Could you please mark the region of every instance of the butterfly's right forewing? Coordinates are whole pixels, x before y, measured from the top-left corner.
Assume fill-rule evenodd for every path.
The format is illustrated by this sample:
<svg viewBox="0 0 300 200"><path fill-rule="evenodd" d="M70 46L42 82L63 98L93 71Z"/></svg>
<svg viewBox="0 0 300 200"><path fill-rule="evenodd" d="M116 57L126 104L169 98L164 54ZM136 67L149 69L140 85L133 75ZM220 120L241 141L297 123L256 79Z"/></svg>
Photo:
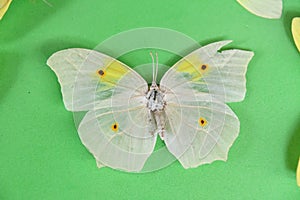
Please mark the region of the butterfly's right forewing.
<svg viewBox="0 0 300 200"><path fill-rule="evenodd" d="M160 82L160 87L163 91L166 88L172 89L174 92L182 94L184 92L190 93L190 89L197 93L209 93L215 98L225 102L237 102L243 100L246 92L246 78L245 76L248 64L253 56L253 52L235 49L218 52L222 47L231 42L232 41L222 41L218 42L212 43L196 50L185 57L168 70Z"/></svg>

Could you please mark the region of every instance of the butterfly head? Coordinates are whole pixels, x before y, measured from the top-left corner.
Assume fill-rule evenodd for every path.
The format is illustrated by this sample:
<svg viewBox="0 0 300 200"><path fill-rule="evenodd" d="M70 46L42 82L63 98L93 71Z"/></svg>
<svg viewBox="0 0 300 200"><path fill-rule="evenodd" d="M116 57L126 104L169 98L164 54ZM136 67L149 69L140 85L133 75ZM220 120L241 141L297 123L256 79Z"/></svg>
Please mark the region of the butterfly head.
<svg viewBox="0 0 300 200"><path fill-rule="evenodd" d="M159 88L156 82L153 81L151 85L149 90L151 91L152 90L159 90Z"/></svg>

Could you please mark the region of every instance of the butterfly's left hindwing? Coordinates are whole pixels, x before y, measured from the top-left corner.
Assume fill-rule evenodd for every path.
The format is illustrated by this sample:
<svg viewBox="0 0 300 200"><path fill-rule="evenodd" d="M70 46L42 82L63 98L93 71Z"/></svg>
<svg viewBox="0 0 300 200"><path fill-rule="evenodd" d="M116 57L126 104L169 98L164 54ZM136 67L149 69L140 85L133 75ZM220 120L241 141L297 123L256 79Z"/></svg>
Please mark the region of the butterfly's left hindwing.
<svg viewBox="0 0 300 200"><path fill-rule="evenodd" d="M145 119L147 112L146 108L138 108L134 111L128 110L119 110L115 108L104 108L93 111L89 111L83 119L78 129L81 140L87 148L94 156L98 162L105 166L111 167L115 169L119 169L127 171L141 171L147 159L151 154L156 141L156 137L148 133L147 128L148 125ZM135 117L131 119L127 116Z"/></svg>
<svg viewBox="0 0 300 200"><path fill-rule="evenodd" d="M91 50L74 48L60 51L54 54L48 59L47 63L56 74L61 86L64 102L67 109L71 111L88 111L80 123L78 130L81 141L94 156L97 160L98 166L108 166L112 168L128 171L140 171L148 157L150 156L154 148L156 136L150 133L151 125L148 120L148 109L146 108L145 95L148 90L148 86L145 80L138 74L124 64L104 54Z"/></svg>
<svg viewBox="0 0 300 200"><path fill-rule="evenodd" d="M252 52L237 50L226 50L218 53L218 49L231 41L222 41L207 45L193 52L182 59L166 72L160 83L160 87L165 95L166 106L165 111L167 120L164 140L169 150L181 163L185 168L196 167L201 164L213 162L215 160L226 160L229 149L238 135L239 131L239 120L230 108L224 102L235 102L243 100L246 92L246 82L245 75L248 64L253 55Z"/></svg>

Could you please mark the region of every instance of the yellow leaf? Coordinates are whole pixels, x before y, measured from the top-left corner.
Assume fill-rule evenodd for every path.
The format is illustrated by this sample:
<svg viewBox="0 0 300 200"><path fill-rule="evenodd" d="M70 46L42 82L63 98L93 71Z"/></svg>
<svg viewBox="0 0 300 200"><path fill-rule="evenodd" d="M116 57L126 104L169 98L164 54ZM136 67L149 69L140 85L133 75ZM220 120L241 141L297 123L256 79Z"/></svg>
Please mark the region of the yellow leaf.
<svg viewBox="0 0 300 200"><path fill-rule="evenodd" d="M297 17L293 19L292 22L292 32L294 40L295 43L297 47L299 52L300 52L300 17Z"/></svg>
<svg viewBox="0 0 300 200"><path fill-rule="evenodd" d="M12 0L0 0L0 21L6 12Z"/></svg>
<svg viewBox="0 0 300 200"><path fill-rule="evenodd" d="M296 175L297 181L298 186L300 187L300 158L299 158L297 171Z"/></svg>

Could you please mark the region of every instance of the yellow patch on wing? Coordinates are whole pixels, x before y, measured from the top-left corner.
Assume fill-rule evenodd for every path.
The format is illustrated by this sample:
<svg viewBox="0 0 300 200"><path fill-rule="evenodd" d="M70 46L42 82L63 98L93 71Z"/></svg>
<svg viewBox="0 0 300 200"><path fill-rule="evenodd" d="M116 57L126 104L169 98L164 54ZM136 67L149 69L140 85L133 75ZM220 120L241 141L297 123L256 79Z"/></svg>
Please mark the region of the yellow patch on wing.
<svg viewBox="0 0 300 200"><path fill-rule="evenodd" d="M197 56L193 55L190 55L184 58L176 64L176 68L175 66L176 71L181 72L187 73L191 75L192 80L196 79L201 78L203 74L207 72L209 68L207 64L201 63L201 61Z"/></svg>
<svg viewBox="0 0 300 200"><path fill-rule="evenodd" d="M116 60L111 62L105 67L106 75L104 78L111 81L117 81L126 74L129 70L129 69L122 64Z"/></svg>
<svg viewBox="0 0 300 200"><path fill-rule="evenodd" d="M293 19L292 22L292 32L294 40L295 43L299 52L300 52L300 17L297 17Z"/></svg>
<svg viewBox="0 0 300 200"><path fill-rule="evenodd" d="M300 158L299 158L297 171L296 174L297 183L300 188Z"/></svg>
<svg viewBox="0 0 300 200"><path fill-rule="evenodd" d="M0 0L0 21L6 12L9 6L12 1L13 0Z"/></svg>
<svg viewBox="0 0 300 200"><path fill-rule="evenodd" d="M189 74L195 73L196 70L195 69L192 63L191 63L187 60L186 59L182 59L178 64L177 62L176 70L180 72L184 72L191 73Z"/></svg>
<svg viewBox="0 0 300 200"><path fill-rule="evenodd" d="M105 90L113 87L118 83L120 79L130 71L128 68L118 61L116 60L110 60L103 66L99 66L99 69L97 69L94 76L96 75L102 85L101 86L101 90Z"/></svg>

